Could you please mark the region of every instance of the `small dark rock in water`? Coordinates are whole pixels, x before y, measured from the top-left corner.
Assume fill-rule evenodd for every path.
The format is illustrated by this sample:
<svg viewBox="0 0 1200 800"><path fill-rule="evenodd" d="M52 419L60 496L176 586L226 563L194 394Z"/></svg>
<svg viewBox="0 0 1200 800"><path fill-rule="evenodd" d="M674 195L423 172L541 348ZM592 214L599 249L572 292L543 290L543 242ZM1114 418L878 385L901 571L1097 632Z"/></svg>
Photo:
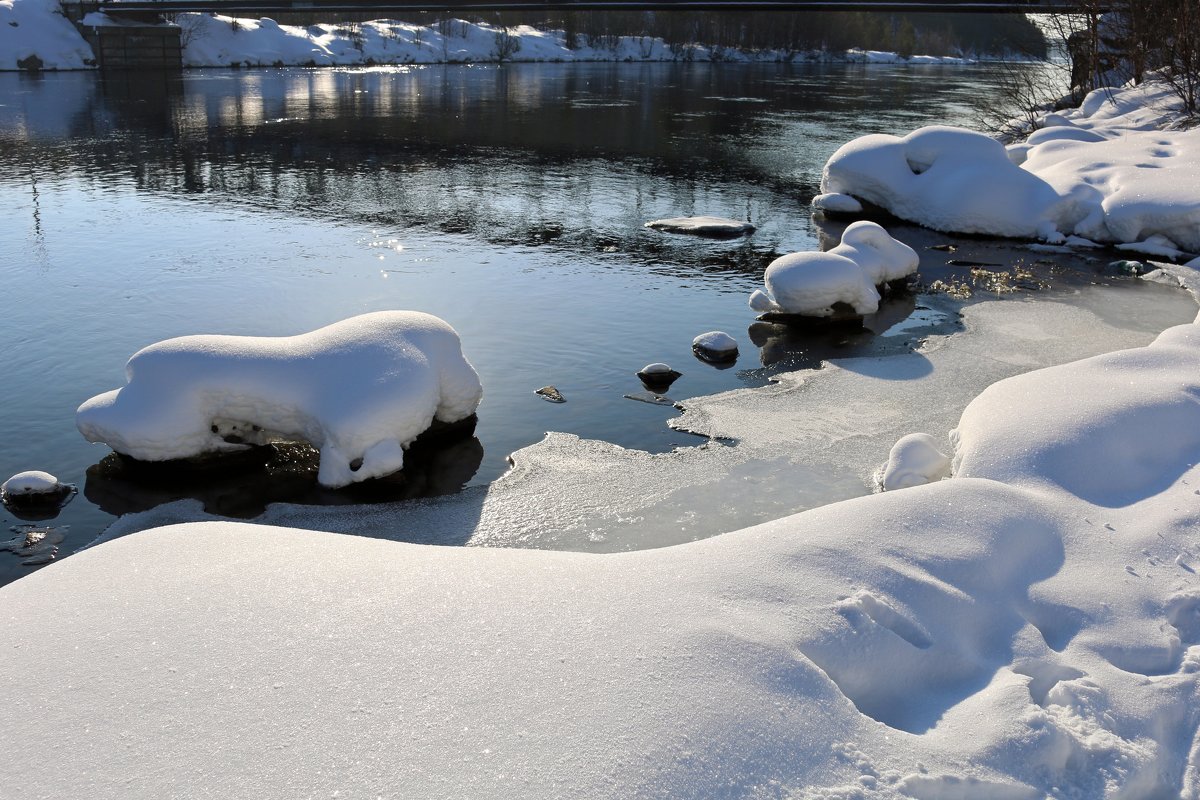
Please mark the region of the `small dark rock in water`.
<svg viewBox="0 0 1200 800"><path fill-rule="evenodd" d="M949 243L934 245L927 249L947 252L954 252L957 250L957 246Z"/></svg>
<svg viewBox="0 0 1200 800"><path fill-rule="evenodd" d="M1112 274L1136 277L1145 274L1152 270L1149 266L1142 262L1134 260L1127 260L1123 259L1111 262L1107 266L1108 271Z"/></svg>
<svg viewBox="0 0 1200 800"><path fill-rule="evenodd" d="M659 394L666 391L682 374L663 363L653 363L647 365L640 371L635 374L647 389L655 394Z"/></svg>
<svg viewBox="0 0 1200 800"><path fill-rule="evenodd" d="M726 333L719 331L712 331L697 336L693 341L692 348L695 355L702 360L716 364L732 362L738 358L738 347L736 341Z"/></svg>
<svg viewBox="0 0 1200 800"><path fill-rule="evenodd" d="M546 401L557 403L562 403L566 402L565 398L559 390L554 385L549 385L535 390L535 394L542 396Z"/></svg>

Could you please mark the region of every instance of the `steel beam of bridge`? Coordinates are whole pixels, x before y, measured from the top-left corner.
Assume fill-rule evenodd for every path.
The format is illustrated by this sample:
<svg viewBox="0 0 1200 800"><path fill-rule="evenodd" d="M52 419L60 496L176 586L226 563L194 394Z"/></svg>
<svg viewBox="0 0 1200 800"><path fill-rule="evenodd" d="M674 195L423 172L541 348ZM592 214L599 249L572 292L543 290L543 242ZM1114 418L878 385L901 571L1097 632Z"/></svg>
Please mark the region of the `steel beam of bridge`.
<svg viewBox="0 0 1200 800"><path fill-rule="evenodd" d="M110 15L191 12L242 13L257 14L287 12L331 11L346 12L434 12L576 10L714 11L728 10L920 12L1031 13L1068 12L1082 11L1080 0L979 0L975 2L956 0L896 0L892 2L856 2L852 0L110 0L100 4L100 10Z"/></svg>

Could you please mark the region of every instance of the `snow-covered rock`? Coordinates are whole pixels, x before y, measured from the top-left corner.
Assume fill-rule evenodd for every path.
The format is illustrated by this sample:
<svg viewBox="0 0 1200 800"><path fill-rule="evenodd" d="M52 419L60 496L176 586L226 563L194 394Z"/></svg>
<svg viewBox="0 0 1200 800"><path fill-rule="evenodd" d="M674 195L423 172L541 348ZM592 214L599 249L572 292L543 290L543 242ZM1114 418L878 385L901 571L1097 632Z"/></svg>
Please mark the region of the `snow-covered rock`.
<svg viewBox="0 0 1200 800"><path fill-rule="evenodd" d="M738 346L736 340L728 334L722 331L711 331L699 335L694 338L692 345L693 352L703 360L716 363L732 361L738 357Z"/></svg>
<svg viewBox="0 0 1200 800"><path fill-rule="evenodd" d="M755 231L755 226L748 222L713 216L692 216L656 220L645 223L645 227L666 232L693 235L714 238L731 238L747 235Z"/></svg>
<svg viewBox="0 0 1200 800"><path fill-rule="evenodd" d="M655 392L662 392L669 388L682 374L664 363L656 362L645 366L636 374L646 388Z"/></svg>
<svg viewBox="0 0 1200 800"><path fill-rule="evenodd" d="M26 519L43 519L55 516L59 508L63 506L74 496L76 489L74 485L61 483L56 476L43 471L33 470L17 473L0 485L0 500L13 514Z"/></svg>
<svg viewBox="0 0 1200 800"><path fill-rule="evenodd" d="M907 488L926 484L948 476L951 462L950 457L940 451L938 441L927 433L914 433L901 438L891 449L888 461L884 468L880 477L880 484L885 491Z"/></svg>
<svg viewBox="0 0 1200 800"><path fill-rule="evenodd" d="M403 466L403 449L436 420L450 424L473 415L483 394L477 374L464 357L457 334L447 323L431 315L408 311L386 311L362 315L304 334L288 337L186 336L154 344L133 355L126 366L127 385L89 399L77 411L77 427L88 441L106 443L118 452L141 460L159 461L233 450L278 439L306 441L321 449L319 482L333 488L395 472Z"/></svg>
<svg viewBox="0 0 1200 800"><path fill-rule="evenodd" d="M756 290L750 297L750 308L761 313L780 313L816 317L832 317L835 313L834 304L840 303L848 305L858 316L873 313L878 309L880 296L873 282L856 262L844 256L826 252L802 252L782 256L771 263L764 274L765 290Z"/></svg>
<svg viewBox="0 0 1200 800"><path fill-rule="evenodd" d="M917 271L919 264L919 257L911 247L891 237L883 227L871 221L862 220L851 224L843 232L840 243L828 252L846 257L856 262L867 274L869 278L876 286L905 278Z"/></svg>
<svg viewBox="0 0 1200 800"><path fill-rule="evenodd" d="M53 494L60 490L61 485L58 479L53 475L43 471L33 470L18 473L6 480L0 487L0 493L6 496L24 496Z"/></svg>

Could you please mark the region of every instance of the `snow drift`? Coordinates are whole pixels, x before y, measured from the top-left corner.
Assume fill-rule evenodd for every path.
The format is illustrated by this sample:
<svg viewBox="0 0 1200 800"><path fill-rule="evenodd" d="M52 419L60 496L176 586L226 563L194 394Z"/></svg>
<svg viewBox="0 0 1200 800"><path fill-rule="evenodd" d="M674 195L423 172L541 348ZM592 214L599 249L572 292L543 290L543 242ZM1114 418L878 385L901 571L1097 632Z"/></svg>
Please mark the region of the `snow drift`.
<svg viewBox="0 0 1200 800"><path fill-rule="evenodd" d="M1200 581L1196 574L1196 486L1200 484L1200 443L1190 431L1200 430L1200 329L1194 323L1167 331L1151 346L1005 379L968 406L959 428L956 478L852 500L693 544L617 555L422 546L243 524L201 523L147 531L106 543L0 589L10 647L0 650L5 674L55 676L0 685L6 716L0 743L11 752L60 748L73 758L54 771L35 759L13 759L7 785L30 795L152 797L170 794L629 798L741 796L895 798L1200 797L1195 742L1200 721ZM1147 440L1147 427L1126 428L1138 416L1158 421L1164 429ZM1087 390L1103 373L1112 401Z"/></svg>
<svg viewBox="0 0 1200 800"><path fill-rule="evenodd" d="M899 217L941 231L1042 239L1057 243L1073 235L1100 242L1132 245L1147 241L1148 252L1166 255L1200 251L1200 189L1191 177L1200 172L1200 130L1165 130L1175 118L1176 105L1166 87L1153 82L1139 86L1092 92L1078 110L1048 115L1027 141L1007 148L981 133L941 126L922 128L903 137L878 134L857 138L836 151L823 169L822 191L869 201Z"/></svg>
<svg viewBox="0 0 1200 800"><path fill-rule="evenodd" d="M159 461L239 449L277 439L307 441L320 449L319 482L333 488L395 472L403 466L403 449L436 420L450 424L473 415L483 395L478 376L464 357L456 331L437 317L407 310L364 314L308 333L290 337L186 336L154 344L133 355L126 366L127 385L89 399L77 411L77 427L88 441L107 443L117 452L142 460Z"/></svg>
<svg viewBox="0 0 1200 800"><path fill-rule="evenodd" d="M69 20L62 14L57 0L0 0L0 72L23 69L90 69L95 63L92 50Z"/></svg>

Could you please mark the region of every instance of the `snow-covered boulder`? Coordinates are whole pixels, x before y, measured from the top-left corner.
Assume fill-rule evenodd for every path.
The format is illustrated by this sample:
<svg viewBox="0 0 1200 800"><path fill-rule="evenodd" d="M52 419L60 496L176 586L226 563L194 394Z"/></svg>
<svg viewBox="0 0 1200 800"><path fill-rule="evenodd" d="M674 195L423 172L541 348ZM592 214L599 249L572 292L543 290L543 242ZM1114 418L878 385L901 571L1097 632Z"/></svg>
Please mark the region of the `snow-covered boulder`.
<svg viewBox="0 0 1200 800"><path fill-rule="evenodd" d="M748 222L713 216L697 216L661 219L645 223L645 227L665 232L694 235L712 238L733 238L754 233L755 226Z"/></svg>
<svg viewBox="0 0 1200 800"><path fill-rule="evenodd" d="M821 192L845 194L874 203L893 215L937 230L1027 238L1056 238L1055 220L1061 197L1047 182L1011 162L1002 144L984 134L946 126L929 126L900 137L883 134L865 135L842 146L830 159L823 170Z"/></svg>
<svg viewBox="0 0 1200 800"><path fill-rule="evenodd" d="M843 233L840 244L828 252L847 257L856 262L867 274L870 280L877 286L883 284L901 280L916 272L919 265L919 257L911 247L891 237L883 227L876 223L864 220L850 224Z"/></svg>
<svg viewBox="0 0 1200 800"><path fill-rule="evenodd" d="M711 331L699 335L693 340L692 349L695 355L702 360L714 363L730 362L736 359L738 355L738 346L733 337L722 331Z"/></svg>
<svg viewBox="0 0 1200 800"><path fill-rule="evenodd" d="M888 460L880 477L880 482L883 490L889 491L923 485L948 476L951 459L939 450L937 439L925 433L916 433L901 437L891 449Z"/></svg>
<svg viewBox="0 0 1200 800"><path fill-rule="evenodd" d="M834 305L840 303L849 306L855 314L862 315L873 313L877 310L880 296L866 272L854 261L844 256L826 252L804 252L785 255L773 261L764 274L765 290L757 290L751 295L750 305L753 310L763 313L778 313L817 317L833 317L836 312Z"/></svg>
<svg viewBox="0 0 1200 800"><path fill-rule="evenodd" d="M452 327L433 315L409 311L384 311L354 317L305 334L283 337L205 335L180 337L154 344L132 355L126 367L127 386L95 396L77 409L77 427L88 441L106 443L119 453L145 461L161 461L234 450L275 440L303 440L321 449L318 479L324 486L337 487L395 472L403 466L403 449L437 420L449 424L473 416L483 394L478 376L463 355L458 336Z"/></svg>
<svg viewBox="0 0 1200 800"><path fill-rule="evenodd" d="M0 485L0 499L5 505L16 509L35 508L48 508L57 509L73 496L76 488L69 484L63 484L52 474L37 470L19 472Z"/></svg>

